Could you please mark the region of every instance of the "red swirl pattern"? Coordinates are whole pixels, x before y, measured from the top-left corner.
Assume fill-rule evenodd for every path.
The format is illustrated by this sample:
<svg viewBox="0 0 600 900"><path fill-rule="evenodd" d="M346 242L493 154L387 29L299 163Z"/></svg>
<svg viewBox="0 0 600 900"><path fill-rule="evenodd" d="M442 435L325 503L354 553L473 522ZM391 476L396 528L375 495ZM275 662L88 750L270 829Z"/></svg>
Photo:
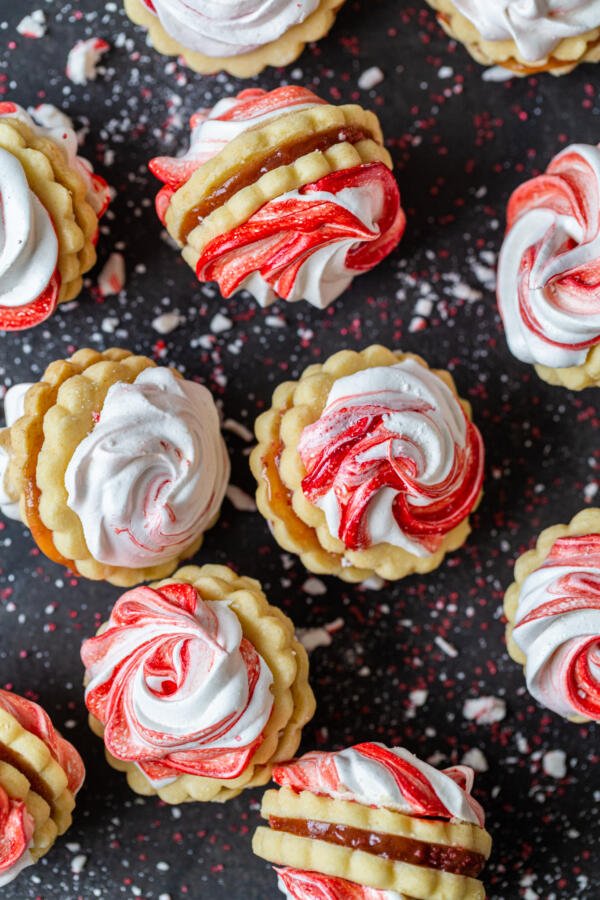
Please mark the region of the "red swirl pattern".
<svg viewBox="0 0 600 900"><path fill-rule="evenodd" d="M555 647L551 637L548 646L555 648L548 666L558 665L560 672L559 680L565 701L572 707L573 713L600 722L600 620L600 534L570 536L556 540L541 569L552 569L556 567L557 577L548 591L552 598L536 606L515 625L515 637L518 641L522 632L530 626L547 631L564 617L573 617L577 614L595 614L596 633L589 633L589 621L582 633ZM553 679L547 686L544 678L544 690L551 693L554 689ZM559 567L568 567L568 571L561 575Z"/></svg>
<svg viewBox="0 0 600 900"><path fill-rule="evenodd" d="M183 723L174 708L173 729L160 731L140 721L136 709L136 688L160 703L163 709L209 684L212 674L227 653L220 641L219 621L211 604L203 601L191 584L168 584L156 590L144 586L127 592L115 603L107 630L83 643L81 656L91 681L86 694L87 709L105 726L104 739L107 749L118 759L135 762L154 784L183 774L224 779L233 779L243 772L263 739L262 735L248 746L219 748L219 742L225 739L251 705L262 661L255 648L246 638L242 638L239 649L246 671L248 694L245 705L208 727L193 729L194 722ZM184 731L186 723L192 726L189 732Z"/></svg>
<svg viewBox="0 0 600 900"><path fill-rule="evenodd" d="M389 749L377 743L366 742L354 746L348 751L375 763L393 779L401 796L411 809L411 814L427 817L448 820L454 817L443 803L425 774L408 760L394 753ZM336 760L339 754L315 751L305 754L300 759L274 767L272 778L279 786L288 786L297 792L308 791L317 794L333 796L338 792L347 790L340 777ZM472 771L466 767L452 767L444 770L443 774L453 780L469 796L472 785ZM469 797L469 803L482 821L483 813L474 799Z"/></svg>
<svg viewBox="0 0 600 900"><path fill-rule="evenodd" d="M326 409L318 420L304 429L299 447L299 452L307 473L302 482L303 493L310 502L315 503L332 489L340 508L340 523L337 536L349 550L361 550L371 545L368 527L368 507L381 489L390 488L397 492L392 504L392 514L401 532L418 541L431 554L439 548L445 536L469 515L476 503L482 488L484 455L483 441L478 430L465 416L466 438L464 448L455 443L454 457L448 475L438 484L425 484L420 480L417 460L422 453L410 440L389 428L385 422L391 413L419 414L426 418L434 408L415 396L398 394L393 406L388 405L390 392L382 403L369 402L353 404L337 403ZM414 452L411 456L401 453L409 444ZM377 448L384 451L374 456Z"/></svg>
<svg viewBox="0 0 600 900"><path fill-rule="evenodd" d="M69 790L75 795L82 786L85 776L85 770L83 762L79 754L72 744L65 740L54 727L48 715L37 703L8 691L0 690L0 707L13 716L25 730L33 734L47 746L53 758L57 762L67 775Z"/></svg>
<svg viewBox="0 0 600 900"><path fill-rule="evenodd" d="M329 174L318 181L301 187L297 193L307 200L283 197L269 202L242 225L214 239L202 251L196 267L197 277L203 281L216 281L224 297L230 297L250 275L257 272L279 297L289 300L300 269L315 252L322 248L350 239L355 242L346 254L345 267L356 274L370 270L392 251L404 233L406 222L396 181L388 168L381 163L372 163ZM383 213L372 229L367 227L358 216L336 202L310 197L321 192L337 196L342 190L368 188L374 193L380 192L383 197Z"/></svg>
<svg viewBox="0 0 600 900"><path fill-rule="evenodd" d="M280 884L293 900L386 900L389 895L386 891L367 887L338 877L330 876L319 873L287 867L283 868L274 868L278 875Z"/></svg>
<svg viewBox="0 0 600 900"><path fill-rule="evenodd" d="M25 803L21 800L17 800L10 797L0 784L0 876L9 872L22 858L29 848L34 832L34 822L27 810Z"/></svg>

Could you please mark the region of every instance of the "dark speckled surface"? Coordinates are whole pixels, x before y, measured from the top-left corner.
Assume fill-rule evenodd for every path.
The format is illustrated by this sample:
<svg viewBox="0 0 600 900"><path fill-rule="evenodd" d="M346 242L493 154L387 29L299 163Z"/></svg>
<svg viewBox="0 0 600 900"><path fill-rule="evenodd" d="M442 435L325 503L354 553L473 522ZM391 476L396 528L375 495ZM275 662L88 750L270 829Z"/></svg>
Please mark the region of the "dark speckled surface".
<svg viewBox="0 0 600 900"><path fill-rule="evenodd" d="M469 544L433 574L372 592L326 580L315 586L297 562L281 556L259 514L237 511L226 501L220 522L209 534L197 561L226 563L262 581L272 601L279 604L305 629L343 619L330 644L310 654L319 711L305 733L304 747L333 748L368 739L402 743L425 758L459 761L468 750L480 749L489 769L477 776L476 796L484 804L496 846L486 879L490 898L590 900L600 895L598 727L575 727L538 708L525 692L522 674L504 652L501 601L516 558L544 527L570 517L594 497L600 465L598 391L575 394L547 386L507 352L493 297L493 267L503 228L503 214L509 191L570 141L598 141L598 70L588 66L561 80L548 77L488 85L462 48L450 45L423 4L386 0L346 3L330 36L284 72L269 72L250 82L272 88L287 79L307 84L328 99L363 102L380 112L409 216L407 235L396 253L322 314L303 304L260 311L247 298L222 301L212 289L202 288L162 237L151 206L156 185L145 169L149 156L183 147L186 116L238 88L228 77L202 78L157 55L114 3L0 2L0 95L26 105L52 101L89 128L84 150L118 193L101 230L100 262L116 249L125 255L128 279L122 295L101 300L95 268L79 301L33 332L0 337L0 382L7 385L39 375L48 362L81 346L125 345L200 376L216 395L226 416L250 428L277 383L337 350L376 341L420 353L433 365L451 369L462 394L470 399L488 448L486 491ZM141 897L264 900L277 897L274 875L250 851L250 836L258 821L259 792L250 792L222 807L193 805L175 808L131 795L122 777L105 765L100 743L88 731L82 697L79 645L107 614L119 591L107 585L83 582L39 556L23 526L0 524L0 683L37 698L84 755L88 773L73 827L45 859L2 892L7 900ZM78 88L63 77L67 52L77 39L101 36L113 45L95 82ZM506 718L493 725L477 725L462 716L465 699L492 695L506 700ZM234 485L252 491L245 439L229 431ZM38 42L21 37L15 28L20 17L38 6L47 11L49 30ZM151 326L157 314L178 310L185 322L164 337ZM544 773L544 753L565 751L567 775L560 779ZM358 89L358 75L377 64L386 76L371 92ZM227 330L216 333L212 319L217 312L229 319Z"/></svg>

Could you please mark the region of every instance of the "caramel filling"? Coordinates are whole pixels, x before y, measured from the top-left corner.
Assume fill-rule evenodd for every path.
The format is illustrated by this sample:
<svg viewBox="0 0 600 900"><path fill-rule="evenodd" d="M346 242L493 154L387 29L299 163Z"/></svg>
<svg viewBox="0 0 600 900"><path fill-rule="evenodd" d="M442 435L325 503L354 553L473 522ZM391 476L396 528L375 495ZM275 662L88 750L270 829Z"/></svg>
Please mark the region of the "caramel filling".
<svg viewBox="0 0 600 900"><path fill-rule="evenodd" d="M258 180L263 175L281 166L290 165L302 156L317 151L324 152L336 144L345 142L354 144L373 136L369 131L351 125L335 127L317 134L310 134L283 144L269 155L251 161L245 166L241 167L205 197L187 213L180 228L179 239L183 244L192 230L196 227L212 212L231 198L234 194Z"/></svg>
<svg viewBox="0 0 600 900"><path fill-rule="evenodd" d="M274 443L262 458L263 467L262 472L269 496L269 503L275 517L283 521L293 541L303 545L315 545L315 536L313 530L298 518L292 507L291 493L282 481L279 472L279 460L282 449L281 443Z"/></svg>
<svg viewBox="0 0 600 900"><path fill-rule="evenodd" d="M316 839L354 850L359 850L388 860L420 866L468 877L478 877L485 864L485 857L481 854L461 847L432 843L401 836L367 831L350 826L310 820L270 817L269 822L271 828L277 831L283 831L297 836Z"/></svg>
<svg viewBox="0 0 600 900"><path fill-rule="evenodd" d="M46 527L41 518L39 511L39 505L41 493L37 484L36 472L38 455L41 448L41 440L34 453L30 455L24 470L25 485L24 490L26 523L38 548L52 561L70 568L73 572L77 572L74 563L61 555L56 548L53 539L51 530Z"/></svg>

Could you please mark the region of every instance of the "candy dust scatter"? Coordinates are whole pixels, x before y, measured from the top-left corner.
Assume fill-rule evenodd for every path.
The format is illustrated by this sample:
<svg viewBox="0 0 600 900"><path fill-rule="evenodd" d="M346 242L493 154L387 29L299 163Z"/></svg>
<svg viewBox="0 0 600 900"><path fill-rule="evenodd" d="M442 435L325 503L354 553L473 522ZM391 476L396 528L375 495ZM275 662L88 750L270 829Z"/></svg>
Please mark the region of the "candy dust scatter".
<svg viewBox="0 0 600 900"><path fill-rule="evenodd" d="M244 512L255 512L257 508L254 499L246 492L240 488L230 483L225 494L236 510Z"/></svg>
<svg viewBox="0 0 600 900"><path fill-rule="evenodd" d="M123 255L118 252L113 252L109 256L98 277L98 288L102 296L105 297L117 294L122 290L125 284L125 261Z"/></svg>
<svg viewBox="0 0 600 900"><path fill-rule="evenodd" d="M91 38L87 40L78 41L69 52L67 60L66 71L67 78L76 85L84 85L91 81L95 81L97 77L97 66L102 56L110 50L110 44L102 38Z"/></svg>
<svg viewBox="0 0 600 900"><path fill-rule="evenodd" d="M360 74L358 81L358 87L362 90L369 90L380 84L385 78L384 72L379 67L375 66L367 69Z"/></svg>
<svg viewBox="0 0 600 900"><path fill-rule="evenodd" d="M17 26L17 30L22 36L33 39L40 39L46 34L47 28L47 19L43 10L39 9L23 17Z"/></svg>
<svg viewBox="0 0 600 900"><path fill-rule="evenodd" d="M567 773L566 754L563 750L553 750L545 753L542 760L544 773L551 777L559 779L564 778Z"/></svg>
<svg viewBox="0 0 600 900"><path fill-rule="evenodd" d="M502 721L506 715L506 703L503 699L493 696L485 696L464 701L463 709L463 714L466 719L472 720L481 725L487 725Z"/></svg>
<svg viewBox="0 0 600 900"><path fill-rule="evenodd" d="M344 620L339 618L321 627L309 628L296 630L297 638L309 653L320 647L327 647L331 645L333 640L332 635L341 630L344 626Z"/></svg>

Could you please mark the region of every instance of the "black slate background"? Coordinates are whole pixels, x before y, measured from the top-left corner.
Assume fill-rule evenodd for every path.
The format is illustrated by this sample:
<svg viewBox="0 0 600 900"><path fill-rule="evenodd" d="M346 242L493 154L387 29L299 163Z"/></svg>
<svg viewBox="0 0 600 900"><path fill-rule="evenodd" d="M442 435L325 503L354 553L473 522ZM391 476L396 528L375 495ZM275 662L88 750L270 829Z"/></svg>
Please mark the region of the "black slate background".
<svg viewBox="0 0 600 900"><path fill-rule="evenodd" d="M222 301L214 290L201 287L162 237L152 206L156 185L145 169L150 156L183 148L187 115L240 87L226 76L202 78L155 54L116 3L0 0L0 95L26 106L52 101L89 128L84 150L118 193L102 229L100 261L116 248L125 254L128 276L124 293L104 300L97 293L95 268L79 301L30 333L0 336L0 384L32 379L53 359L86 345L102 348L116 343L156 357L206 381L228 416L250 427L277 383L343 347L360 348L375 341L421 353L433 365L451 368L462 394L469 397L488 448L486 491L469 544L426 579L415 578L372 592L323 578L327 593L316 597L303 590L307 575L298 563L282 557L259 514L237 511L226 501L221 520L208 536L197 561L226 563L261 580L272 601L282 605L300 627L315 627L341 617L345 626L310 656L318 713L305 732L303 748L338 748L363 739L399 742L426 758L437 752L455 763L472 747L483 751L490 770L477 776L476 794L485 806L495 845L486 880L490 898L593 899L600 894L598 727L576 727L539 708L524 691L523 677L504 650L501 603L515 557L531 545L540 528L569 518L592 499L600 465L598 391L571 393L545 385L508 354L488 277L476 264L487 265L499 248L508 193L568 142L599 139L598 68L584 67L564 79L545 77L489 85L462 49L448 43L425 5L394 0L347 1L330 36L286 71L268 72L248 82L270 88L291 79L337 101L357 100L379 110L410 219L406 236L396 253L322 314L301 303L260 311L246 297ZM81 688L80 643L105 616L120 592L109 585L84 582L39 556L23 526L10 522L0 525L0 684L35 695L83 754L88 772L72 828L45 859L2 892L6 900L137 897L269 900L278 896L272 872L250 852L250 836L259 819L260 791L250 792L224 806L195 804L173 809L130 793L122 777L105 765L101 745L87 729ZM113 45L96 82L77 88L63 77L67 51L78 38L102 36ZM461 715L466 698L497 695L507 700L507 718L492 726L476 726ZM244 439L228 432L234 484L252 491ZM50 30L39 42L19 37L15 24L34 7L46 10ZM559 780L543 773L542 754L557 748L567 753L567 776ZM416 302L426 292L435 305L423 332L408 331ZM177 309L186 321L163 339L150 325L157 314ZM383 69L386 79L371 92L357 89L358 75L373 64ZM231 318L232 328L206 340L217 311ZM427 688L427 703L413 708L408 692ZM458 655L450 657L434 642L438 635L455 647ZM272 315L285 317L285 328L269 324Z"/></svg>

